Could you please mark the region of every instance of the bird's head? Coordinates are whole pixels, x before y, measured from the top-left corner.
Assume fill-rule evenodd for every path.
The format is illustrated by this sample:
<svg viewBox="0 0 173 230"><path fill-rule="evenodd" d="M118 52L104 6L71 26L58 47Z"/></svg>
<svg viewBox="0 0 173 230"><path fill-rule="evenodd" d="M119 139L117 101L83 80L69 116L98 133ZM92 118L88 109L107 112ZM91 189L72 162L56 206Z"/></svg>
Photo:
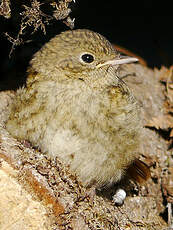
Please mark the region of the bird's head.
<svg viewBox="0 0 173 230"><path fill-rule="evenodd" d="M98 85L101 81L103 85L105 82L116 81L115 77L118 66L122 64L133 62L137 61L137 59L132 57L125 57L120 55L111 44L108 40L101 35L92 31L83 29L79 29L77 30L67 31L60 34L56 36L47 43L41 50L36 53L31 61L29 70L39 74L38 78L33 76L27 80L30 82L41 80L45 80L62 81L67 79L72 80L79 80L85 82L90 85Z"/></svg>

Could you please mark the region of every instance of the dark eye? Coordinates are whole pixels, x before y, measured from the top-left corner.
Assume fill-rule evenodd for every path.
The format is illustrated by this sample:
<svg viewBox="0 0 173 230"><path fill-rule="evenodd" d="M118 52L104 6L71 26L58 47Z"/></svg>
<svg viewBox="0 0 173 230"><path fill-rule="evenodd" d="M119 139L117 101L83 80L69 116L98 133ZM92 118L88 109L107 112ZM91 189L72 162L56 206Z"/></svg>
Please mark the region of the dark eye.
<svg viewBox="0 0 173 230"><path fill-rule="evenodd" d="M83 54L81 57L82 60L86 63L91 63L95 60L94 59L93 55L89 54Z"/></svg>

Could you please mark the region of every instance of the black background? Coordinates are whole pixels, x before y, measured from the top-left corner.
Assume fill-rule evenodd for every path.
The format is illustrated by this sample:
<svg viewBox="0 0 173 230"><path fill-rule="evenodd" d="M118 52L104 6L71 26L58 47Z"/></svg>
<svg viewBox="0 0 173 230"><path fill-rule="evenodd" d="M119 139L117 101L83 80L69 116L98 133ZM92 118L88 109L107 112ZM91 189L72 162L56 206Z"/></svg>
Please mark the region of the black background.
<svg viewBox="0 0 173 230"><path fill-rule="evenodd" d="M169 67L173 62L173 35L172 30L173 26L173 16L166 16L171 14L171 6L166 2L144 1L138 1L137 3L133 1L122 1L120 2L116 0L112 1L99 1L76 0L76 3L71 5L72 10L71 17L75 17L75 28L85 28L93 30L100 33L113 43L121 46L131 51L145 59L149 67L153 68L155 67L159 68L163 65ZM22 84L23 84L27 65L32 56L44 43L57 34L62 31L69 29L64 23L55 21L46 27L47 34L45 37L40 30L33 35L32 36L29 32L24 35L25 40L32 40L32 42L26 43L16 48L9 60L9 54L11 47L11 43L9 43L3 34L5 32L15 36L18 30L14 17L9 20L0 17L1 40L0 45L1 52L0 73L1 80L0 85L0 90L15 88Z"/></svg>

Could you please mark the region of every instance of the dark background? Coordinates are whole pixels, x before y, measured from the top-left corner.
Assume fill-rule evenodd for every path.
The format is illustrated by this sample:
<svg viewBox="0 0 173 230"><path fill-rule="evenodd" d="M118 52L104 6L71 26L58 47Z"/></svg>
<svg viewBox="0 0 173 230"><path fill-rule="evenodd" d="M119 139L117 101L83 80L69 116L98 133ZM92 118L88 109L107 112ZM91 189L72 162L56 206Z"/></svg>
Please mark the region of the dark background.
<svg viewBox="0 0 173 230"><path fill-rule="evenodd" d="M76 0L76 4L71 5L72 10L71 17L75 17L75 28L85 28L93 30L100 33L106 37L113 43L119 45L140 56L147 62L148 66L152 68L156 67L159 68L163 65L169 67L173 62L173 34L172 32L173 16L154 16L157 15L171 15L171 5L163 2L147 1L138 1L138 3L131 1L125 1L119 2L116 0L112 1L84 0ZM32 40L32 42L26 43L16 48L9 60L9 56L11 44L3 34L5 32L9 32L9 34L15 36L18 30L18 27L14 18L7 20L0 16L0 28L1 32L0 39L1 58L0 67L0 88L1 90L14 88L14 89L23 84L25 80L24 77L28 63L32 56L44 43L57 34L62 31L69 29L64 23L55 21L46 27L47 34L45 37L40 30L32 35L29 32L24 35L25 40ZM133 16L123 16L125 15L135 15Z"/></svg>

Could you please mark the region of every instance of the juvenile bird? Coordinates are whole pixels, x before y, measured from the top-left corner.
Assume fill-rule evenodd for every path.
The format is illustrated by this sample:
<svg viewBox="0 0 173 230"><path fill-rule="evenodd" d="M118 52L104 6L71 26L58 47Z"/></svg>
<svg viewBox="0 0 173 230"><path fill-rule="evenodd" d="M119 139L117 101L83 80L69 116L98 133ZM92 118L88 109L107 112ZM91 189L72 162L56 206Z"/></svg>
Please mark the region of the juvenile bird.
<svg viewBox="0 0 173 230"><path fill-rule="evenodd" d="M77 30L67 31L56 36L46 44L36 53L31 61L28 70L27 82L25 87L18 89L13 107L8 121L6 125L9 132L15 137L20 140L24 139L30 141L34 146L39 146L42 151L47 153L54 157L58 157L66 163L70 165L70 169L76 173L85 186L89 187L94 186L98 188L109 185L118 181L122 178L127 167L135 160L138 155L138 149L140 132L141 128L140 121L140 110L137 101L128 87L119 77L117 69L122 64L137 61L136 58L121 56L105 38L99 34L88 30L81 29Z"/></svg>

